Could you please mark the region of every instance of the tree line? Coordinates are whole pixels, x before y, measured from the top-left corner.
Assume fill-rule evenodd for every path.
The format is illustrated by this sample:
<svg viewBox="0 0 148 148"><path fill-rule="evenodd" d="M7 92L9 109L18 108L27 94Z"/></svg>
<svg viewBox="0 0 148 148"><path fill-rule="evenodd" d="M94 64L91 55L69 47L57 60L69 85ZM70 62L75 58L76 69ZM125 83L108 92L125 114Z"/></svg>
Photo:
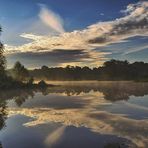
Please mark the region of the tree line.
<svg viewBox="0 0 148 148"><path fill-rule="evenodd" d="M114 59L104 62L103 66L99 67L90 68L86 66L84 67L74 66L58 67L50 68L46 66L42 66L41 68L32 70L29 71L30 75L36 79L53 80L125 80L148 81L148 63L140 62L129 63L129 62L125 60L126 61L115 60Z"/></svg>

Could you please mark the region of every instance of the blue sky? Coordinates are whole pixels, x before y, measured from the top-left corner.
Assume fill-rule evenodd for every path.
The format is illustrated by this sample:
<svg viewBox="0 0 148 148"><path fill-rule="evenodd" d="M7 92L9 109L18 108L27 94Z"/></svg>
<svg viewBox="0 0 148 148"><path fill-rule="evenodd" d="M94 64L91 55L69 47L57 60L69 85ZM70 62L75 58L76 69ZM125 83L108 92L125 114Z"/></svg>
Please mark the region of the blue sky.
<svg viewBox="0 0 148 148"><path fill-rule="evenodd" d="M16 60L19 60L28 67L32 68L44 65L52 66L78 65L82 66L86 65L91 66L99 66L106 60L111 58L122 59L126 59L133 62L137 60L148 62L147 53L148 55L148 27L148 1L128 0L74 0L12 0L0 0L0 24L3 30L2 36L1 38L6 47L6 54L8 62L8 67L11 67ZM68 57L70 56L74 57L71 59ZM137 24L133 24L134 20ZM113 29L117 27L117 31ZM99 29L104 31L98 31Z"/></svg>

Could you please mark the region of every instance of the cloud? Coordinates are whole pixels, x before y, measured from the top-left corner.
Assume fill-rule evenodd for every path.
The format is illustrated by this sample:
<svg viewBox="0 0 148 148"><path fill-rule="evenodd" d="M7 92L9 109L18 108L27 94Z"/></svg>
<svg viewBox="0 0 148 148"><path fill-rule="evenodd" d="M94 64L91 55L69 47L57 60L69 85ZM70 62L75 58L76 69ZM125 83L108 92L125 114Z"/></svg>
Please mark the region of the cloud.
<svg viewBox="0 0 148 148"><path fill-rule="evenodd" d="M101 16L104 16L104 13L100 13Z"/></svg>
<svg viewBox="0 0 148 148"><path fill-rule="evenodd" d="M31 34L24 34L26 33L20 35L21 37L33 40L39 40L43 37L42 36Z"/></svg>
<svg viewBox="0 0 148 148"><path fill-rule="evenodd" d="M18 53L8 54L7 57L9 67L10 67L14 66L10 64L14 63L17 59L17 61L20 61L27 66L31 68L40 67L46 63L49 66L60 66L64 67L67 65L74 65L72 66L79 65L84 66L88 64L93 67L94 66L97 64L97 65L101 65L105 59L104 58L105 52L103 56L103 51L100 55L100 52L96 52L96 51L89 52L83 49L75 50L71 50L57 49L50 51L46 51L46 49L38 48L38 51L42 51L40 52L32 52ZM42 52L43 50L46 52ZM23 59L28 59L26 60ZM35 64L38 63L37 65ZM9 62L10 61L12 62ZM33 64L30 64L31 63Z"/></svg>
<svg viewBox="0 0 148 148"><path fill-rule="evenodd" d="M125 11L122 11L127 15L119 19L117 19L113 21L106 22L106 24L104 24L100 23L92 26L90 27L96 31L100 29L101 27L99 26L104 26L105 29L107 25L107 29L99 35L94 38L89 40L88 42L91 44L106 44L115 43L128 38L140 35L138 36L144 36L142 35L148 36L148 2L140 2L136 4L130 4Z"/></svg>
<svg viewBox="0 0 148 148"><path fill-rule="evenodd" d="M137 47L131 50L126 51L123 55L125 55L137 52L143 50L148 49L148 45L144 45L146 46L138 47Z"/></svg>
<svg viewBox="0 0 148 148"><path fill-rule="evenodd" d="M61 17L57 14L51 10L47 9L47 7L45 5L41 4L39 4L40 8L39 18L48 26L50 27L59 33L64 33L65 31L63 27L63 21Z"/></svg>
<svg viewBox="0 0 148 148"><path fill-rule="evenodd" d="M124 12L124 17L111 21L101 22L91 25L86 28L82 30L75 30L71 32L64 32L64 30L61 24L61 20L59 16L54 13L50 10L49 10L43 5L39 6L41 7L41 11L39 15L42 20L48 25L60 33L62 33L56 36L47 35L45 36L41 36L30 34L22 34L21 37L32 40L32 42L19 46L13 47L15 46L7 46L5 50L7 54L22 53L30 52L38 54L40 54L40 52L53 52L53 50L61 49L64 50L82 50L89 54L89 59L88 57L86 62L82 57L80 63L81 65L88 64L94 65L100 63L100 60L102 64L102 59L106 60L106 54L110 54L110 52L104 52L97 50L98 52L94 51L94 49L99 49L99 47L105 47L108 45L115 43L119 43L124 41L129 38L137 36L143 36L147 37L148 35L148 2L144 1L142 1L135 4L132 4L128 5L126 10L122 11L123 14ZM144 48L139 48L138 51L141 49L141 50ZM88 60L89 62L88 58L91 62L89 64ZM123 53L127 51L122 51ZM64 57L68 59L70 58L66 57ZM62 64L65 65L65 63Z"/></svg>
<svg viewBox="0 0 148 148"><path fill-rule="evenodd" d="M57 130L56 130L52 132L52 133L47 136L44 142L48 147L51 147L55 145L59 140L62 136L64 132L66 127L64 126L59 127Z"/></svg>

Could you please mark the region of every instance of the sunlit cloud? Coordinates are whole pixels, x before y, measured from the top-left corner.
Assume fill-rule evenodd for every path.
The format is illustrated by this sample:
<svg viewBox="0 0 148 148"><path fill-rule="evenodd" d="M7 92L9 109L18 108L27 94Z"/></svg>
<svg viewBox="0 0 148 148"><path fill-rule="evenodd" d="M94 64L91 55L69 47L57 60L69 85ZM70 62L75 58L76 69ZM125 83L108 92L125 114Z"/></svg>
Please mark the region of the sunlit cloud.
<svg viewBox="0 0 148 148"><path fill-rule="evenodd" d="M60 33L59 35L55 36L48 35L44 36L33 35L32 33L28 34L22 34L21 37L32 40L32 42L19 46L14 47L14 46L7 45L5 50L7 55L19 53L24 53L29 52L38 54L42 52L52 52L57 49L68 50L83 50L89 54L89 58L85 61L84 59L80 59L80 65L84 65L85 62L93 61L90 65L95 65L95 63L103 63L102 61L107 59L105 55L113 53L99 51L99 47L105 47L110 44L123 42L131 37L140 36L148 36L148 2L142 1L136 4L132 4L128 5L126 10L121 12L125 14L122 18L116 19L112 21L101 22L93 24L82 30L75 30L71 32L65 32L63 28L61 18L56 14L50 10L47 9L44 5L40 5L41 9L40 14L39 12L40 19L50 27ZM122 51L123 54L127 54L138 51L143 50L142 47L136 50L127 52L128 51ZM96 49L98 48L97 52L93 50ZM71 61L73 65L75 61ZM65 63L61 63L61 65L65 65Z"/></svg>
<svg viewBox="0 0 148 148"><path fill-rule="evenodd" d="M59 140L62 136L66 127L65 126L61 126L63 127L60 127L56 130L49 134L46 138L44 143L49 147L53 146L58 142L56 141L60 141Z"/></svg>
<svg viewBox="0 0 148 148"><path fill-rule="evenodd" d="M65 31L63 27L63 21L61 17L57 14L51 10L48 9L45 5L41 4L39 4L40 8L39 18L48 26L50 27L59 33L64 33Z"/></svg>

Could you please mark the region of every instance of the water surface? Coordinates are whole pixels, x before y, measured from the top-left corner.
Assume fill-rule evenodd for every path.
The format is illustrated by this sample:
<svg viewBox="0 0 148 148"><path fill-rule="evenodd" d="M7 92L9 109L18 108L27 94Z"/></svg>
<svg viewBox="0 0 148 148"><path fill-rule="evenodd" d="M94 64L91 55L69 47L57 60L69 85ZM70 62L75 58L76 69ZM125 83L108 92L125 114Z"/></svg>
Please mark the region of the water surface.
<svg viewBox="0 0 148 148"><path fill-rule="evenodd" d="M0 107L1 111L0 116L0 137L1 147L6 148L93 148L114 148L118 147L125 148L134 148L138 147L145 148L148 144L148 83L122 82L68 82L64 83L60 82L60 86L51 87L46 89L38 90L32 90L24 89L1 91L0 94Z"/></svg>

